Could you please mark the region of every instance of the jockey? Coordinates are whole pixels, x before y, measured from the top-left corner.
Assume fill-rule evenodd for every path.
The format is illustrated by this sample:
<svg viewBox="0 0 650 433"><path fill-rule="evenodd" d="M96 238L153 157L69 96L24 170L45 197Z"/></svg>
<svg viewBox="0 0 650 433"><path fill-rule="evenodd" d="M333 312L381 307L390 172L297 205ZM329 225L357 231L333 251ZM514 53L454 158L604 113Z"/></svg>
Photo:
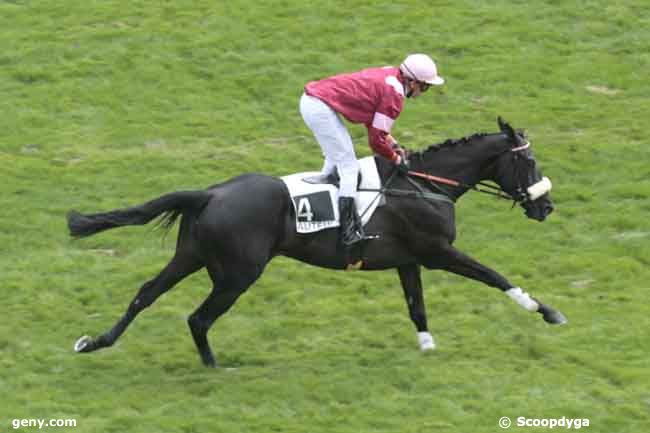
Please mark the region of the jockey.
<svg viewBox="0 0 650 433"><path fill-rule="evenodd" d="M355 204L359 167L350 135L339 115L351 122L364 124L367 128L370 148L377 154L393 162L401 172L407 170L404 151L390 134L393 124L403 109L404 98L418 97L432 85L443 85L444 79L437 74L435 62L426 54L410 54L398 68L389 66L365 69L358 72L337 75L307 84L300 101L300 110L302 117L320 145L325 158L321 176L326 177L337 169L340 177L339 206L340 224L340 240L343 245L349 246L366 238Z"/></svg>

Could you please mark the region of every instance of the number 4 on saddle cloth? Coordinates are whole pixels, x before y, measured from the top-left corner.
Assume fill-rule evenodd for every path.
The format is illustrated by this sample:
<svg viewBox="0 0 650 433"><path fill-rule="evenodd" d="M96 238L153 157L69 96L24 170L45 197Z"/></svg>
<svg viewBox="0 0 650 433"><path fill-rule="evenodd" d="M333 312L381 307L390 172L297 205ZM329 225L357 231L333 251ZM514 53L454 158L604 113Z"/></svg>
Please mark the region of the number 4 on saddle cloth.
<svg viewBox="0 0 650 433"><path fill-rule="evenodd" d="M339 227L338 192L338 187L330 183L312 183L321 176L319 172L304 172L281 177L288 189L293 202L296 218L296 228L298 233L312 233L331 228ZM383 197L379 197L378 191L381 187L381 182L374 157L367 157L359 160L361 181L358 187L359 191L356 201L356 206L363 225L368 223L377 207L383 202Z"/></svg>

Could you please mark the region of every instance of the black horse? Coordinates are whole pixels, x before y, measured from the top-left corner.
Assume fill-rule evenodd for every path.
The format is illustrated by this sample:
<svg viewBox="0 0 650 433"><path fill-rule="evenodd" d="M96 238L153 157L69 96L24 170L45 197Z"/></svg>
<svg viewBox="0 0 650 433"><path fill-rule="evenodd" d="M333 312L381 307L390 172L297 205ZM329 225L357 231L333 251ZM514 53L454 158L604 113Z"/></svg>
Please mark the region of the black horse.
<svg viewBox="0 0 650 433"><path fill-rule="evenodd" d="M215 360L207 339L208 330L260 276L271 259L280 254L314 265L332 269L345 269L350 262L339 246L337 229L330 229L308 235L296 233L295 211L285 185L281 179L257 174L245 174L204 190L172 192L139 206L95 214L68 213L68 224L72 237L83 237L120 226L145 224L160 216L162 224L169 228L182 215L174 257L160 274L142 286L124 314L111 330L95 338L83 336L75 344L76 352L90 352L113 345L137 314L184 278L205 267L213 283L213 290L187 321L204 365L215 366ZM547 322L555 324L567 323L562 314L526 293L499 274L462 253L452 245L456 237L454 201L470 189L482 189L486 180L496 183L497 194L510 198L521 205L529 218L541 221L554 209L548 194L550 182L542 176L524 135L499 119L500 133L478 134L432 146L421 152L410 152L410 173L406 176L396 173L393 165L381 158L376 159L386 201L376 212L366 227L366 232L378 234L378 239L367 241L359 253L361 270L397 269L406 299L410 316L415 325L422 350L433 349L435 345L428 331L420 272L421 268L446 270L500 289L527 310L540 313Z"/></svg>

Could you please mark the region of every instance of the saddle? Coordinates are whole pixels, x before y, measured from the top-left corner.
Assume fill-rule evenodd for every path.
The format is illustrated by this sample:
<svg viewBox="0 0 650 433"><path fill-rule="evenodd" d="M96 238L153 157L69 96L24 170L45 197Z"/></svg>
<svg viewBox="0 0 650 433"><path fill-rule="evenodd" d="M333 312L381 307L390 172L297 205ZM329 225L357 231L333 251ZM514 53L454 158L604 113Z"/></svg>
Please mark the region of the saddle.
<svg viewBox="0 0 650 433"><path fill-rule="evenodd" d="M296 217L296 231L302 234L311 233L330 228L339 227L338 188L340 181L338 175L328 176L323 176L318 172L302 172L281 177L287 188L293 204ZM363 224L367 224L376 209L384 203L384 197L380 195L381 181L374 157L367 157L359 160L360 170L356 207Z"/></svg>

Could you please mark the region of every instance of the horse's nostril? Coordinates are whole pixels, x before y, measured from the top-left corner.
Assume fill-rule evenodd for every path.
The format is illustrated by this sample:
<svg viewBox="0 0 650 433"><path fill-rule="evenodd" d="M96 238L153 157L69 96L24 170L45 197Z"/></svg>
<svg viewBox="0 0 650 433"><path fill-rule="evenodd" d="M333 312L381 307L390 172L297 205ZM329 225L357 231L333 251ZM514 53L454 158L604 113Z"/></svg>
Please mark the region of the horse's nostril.
<svg viewBox="0 0 650 433"><path fill-rule="evenodd" d="M548 215L554 211L554 206L549 204L545 206L545 215Z"/></svg>

